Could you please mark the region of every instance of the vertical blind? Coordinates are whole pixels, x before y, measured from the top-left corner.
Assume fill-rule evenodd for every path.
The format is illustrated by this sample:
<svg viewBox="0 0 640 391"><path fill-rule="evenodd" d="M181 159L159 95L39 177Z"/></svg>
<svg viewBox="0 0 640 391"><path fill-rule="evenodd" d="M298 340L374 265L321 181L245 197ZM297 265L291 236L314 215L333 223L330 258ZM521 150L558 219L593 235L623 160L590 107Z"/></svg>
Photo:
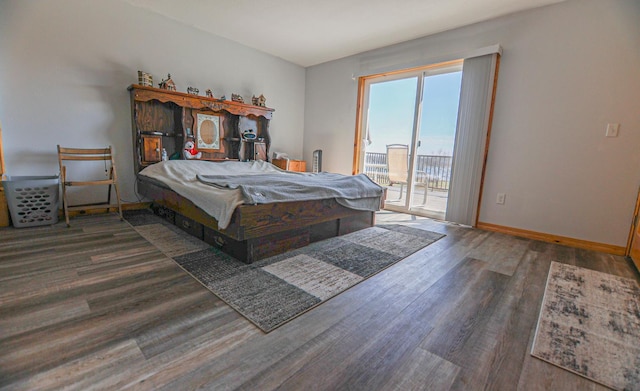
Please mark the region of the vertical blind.
<svg viewBox="0 0 640 391"><path fill-rule="evenodd" d="M449 195L445 220L471 226L475 225L477 218L485 155L493 95L493 89L498 58L497 52L481 56L465 59L463 63L463 68L456 135L453 154L453 162Z"/></svg>

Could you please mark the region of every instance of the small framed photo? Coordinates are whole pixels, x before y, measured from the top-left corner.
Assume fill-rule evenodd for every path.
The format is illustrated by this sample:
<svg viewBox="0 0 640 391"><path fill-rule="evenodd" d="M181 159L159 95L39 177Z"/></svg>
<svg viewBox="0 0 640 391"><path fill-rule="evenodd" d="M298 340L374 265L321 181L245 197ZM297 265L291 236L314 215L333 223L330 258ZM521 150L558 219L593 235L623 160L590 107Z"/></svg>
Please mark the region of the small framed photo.
<svg viewBox="0 0 640 391"><path fill-rule="evenodd" d="M220 116L210 113L195 112L195 132L196 148L199 149L213 151L223 151L221 139L222 135Z"/></svg>

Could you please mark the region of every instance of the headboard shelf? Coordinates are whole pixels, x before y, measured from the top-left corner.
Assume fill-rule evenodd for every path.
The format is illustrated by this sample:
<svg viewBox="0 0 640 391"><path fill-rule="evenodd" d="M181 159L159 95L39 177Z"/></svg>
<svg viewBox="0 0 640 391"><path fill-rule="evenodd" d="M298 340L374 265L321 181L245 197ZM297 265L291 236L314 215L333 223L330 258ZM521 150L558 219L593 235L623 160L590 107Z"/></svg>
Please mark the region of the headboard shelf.
<svg viewBox="0 0 640 391"><path fill-rule="evenodd" d="M245 103L219 99L167 90L152 87L137 85L131 85L128 89L134 94L135 100L143 102L153 100L157 100L163 103L172 102L179 106L198 110L209 109L213 111L226 111L234 115L243 116L247 116L251 115L271 119L274 109L266 107L250 105Z"/></svg>
<svg viewBox="0 0 640 391"><path fill-rule="evenodd" d="M142 135L156 136L173 137L182 137L182 135L180 134L163 132L151 131L140 131L138 132Z"/></svg>
<svg viewBox="0 0 640 391"><path fill-rule="evenodd" d="M134 150L134 168L136 172L149 165L161 161L163 148L169 157L178 153L181 159L183 146L188 139L194 141L198 150L202 153L202 159L211 161L267 159L270 145L269 123L275 109L179 92L134 84L128 87L130 93ZM256 153L255 148L250 149L245 147L240 134L251 129L265 146L260 148L260 153ZM206 127L199 124L198 119L206 121Z"/></svg>

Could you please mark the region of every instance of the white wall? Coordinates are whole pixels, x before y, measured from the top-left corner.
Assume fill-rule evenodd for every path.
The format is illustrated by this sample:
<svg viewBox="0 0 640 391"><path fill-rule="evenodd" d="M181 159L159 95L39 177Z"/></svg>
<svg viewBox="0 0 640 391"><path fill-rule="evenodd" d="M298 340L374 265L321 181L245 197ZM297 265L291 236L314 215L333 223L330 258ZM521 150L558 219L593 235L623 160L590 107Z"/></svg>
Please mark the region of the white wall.
<svg viewBox="0 0 640 391"><path fill-rule="evenodd" d="M117 167L125 201L135 202L130 104L127 86L137 82L137 69L151 73L156 84L170 72L180 92L185 92L188 86L199 88L202 94L210 87L217 96L239 93L248 101L253 94L266 96L268 106L276 109L271 125L272 150L284 151L293 156L302 154L304 111L305 69L294 64L181 24L117 0L105 1L68 0L45 1L25 0L0 0L0 113L7 173L11 175L50 175L58 173L56 145L75 147L97 147L112 144L117 154Z"/></svg>
<svg viewBox="0 0 640 391"><path fill-rule="evenodd" d="M323 148L323 169L350 174L352 167L356 109L357 82L351 77L362 70L398 64L424 64L435 58L501 43L503 49L480 220L484 222L625 247L640 178L640 3L636 0L571 0L566 2L516 14L312 67L307 69L304 156L308 161L314 149ZM604 138L607 122L621 123L619 138ZM507 193L506 204L497 206L495 200L497 192Z"/></svg>

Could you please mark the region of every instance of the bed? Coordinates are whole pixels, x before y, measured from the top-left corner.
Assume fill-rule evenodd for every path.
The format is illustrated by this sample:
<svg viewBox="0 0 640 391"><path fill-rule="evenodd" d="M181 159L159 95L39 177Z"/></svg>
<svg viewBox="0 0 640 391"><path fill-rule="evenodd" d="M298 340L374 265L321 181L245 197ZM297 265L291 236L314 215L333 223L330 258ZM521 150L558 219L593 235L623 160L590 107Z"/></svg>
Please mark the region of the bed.
<svg viewBox="0 0 640 391"><path fill-rule="evenodd" d="M190 160L173 160L149 165L137 175L139 193L153 200L155 211L186 231L236 258L248 263L293 249L305 246L312 242L373 226L375 222L375 211L379 209L384 190L363 175L350 176L324 173L316 174L284 171L265 161L252 161L246 162L232 161L214 162ZM316 187L313 192L307 190Z"/></svg>
<svg viewBox="0 0 640 391"><path fill-rule="evenodd" d="M338 176L337 181L356 181L374 193L352 195L327 193L323 189L336 190L331 183L320 186L320 194L314 197L305 196L292 199L256 199L241 190L261 183L238 184L228 181L237 178L265 180L261 188L253 193L266 193L283 188L282 193L305 193L306 188L319 187L312 182L315 174L286 172L268 162L271 136L269 130L270 121L275 110L260 104L252 104L132 84L128 89L130 93L134 162L138 192L153 201L152 208L157 213L191 234L217 247L236 258L248 263L323 239L348 233L374 225L375 211L380 208L382 189L362 175ZM182 152L186 141L193 141L201 155L200 160L182 160ZM274 185L281 177L288 177L289 183ZM218 183L222 175L227 182ZM169 156L169 161L163 161L163 156ZM325 179L336 174L324 175ZM247 132L254 137L246 137Z"/></svg>

